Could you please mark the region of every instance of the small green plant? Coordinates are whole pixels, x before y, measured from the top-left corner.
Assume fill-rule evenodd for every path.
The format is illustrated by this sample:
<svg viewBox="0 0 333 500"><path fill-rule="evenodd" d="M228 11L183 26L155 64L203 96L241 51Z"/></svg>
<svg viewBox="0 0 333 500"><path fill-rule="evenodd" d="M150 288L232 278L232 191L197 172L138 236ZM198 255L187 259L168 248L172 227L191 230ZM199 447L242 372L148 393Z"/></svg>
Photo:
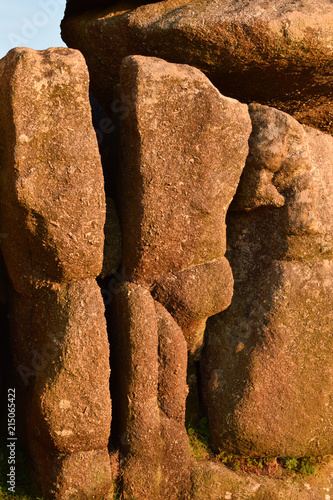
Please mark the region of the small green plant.
<svg viewBox="0 0 333 500"><path fill-rule="evenodd" d="M301 460L300 473L304 475L305 476L315 475L317 471L316 470L316 461L314 457L310 457L307 459L303 459Z"/></svg>
<svg viewBox="0 0 333 500"><path fill-rule="evenodd" d="M189 439L191 450L193 455L195 459L200 460L204 459L209 457L211 453L209 448L210 430L209 432L208 420L205 416L199 420L198 426L194 427L188 427L187 431Z"/></svg>
<svg viewBox="0 0 333 500"><path fill-rule="evenodd" d="M286 458L285 461L284 465L287 471L292 472L296 472L298 468L298 460L295 458Z"/></svg>
<svg viewBox="0 0 333 500"><path fill-rule="evenodd" d="M284 461L284 466L287 471L293 473L299 473L305 476L316 475L318 466L326 459L311 456L309 457L303 457L298 459L296 458L286 458Z"/></svg>

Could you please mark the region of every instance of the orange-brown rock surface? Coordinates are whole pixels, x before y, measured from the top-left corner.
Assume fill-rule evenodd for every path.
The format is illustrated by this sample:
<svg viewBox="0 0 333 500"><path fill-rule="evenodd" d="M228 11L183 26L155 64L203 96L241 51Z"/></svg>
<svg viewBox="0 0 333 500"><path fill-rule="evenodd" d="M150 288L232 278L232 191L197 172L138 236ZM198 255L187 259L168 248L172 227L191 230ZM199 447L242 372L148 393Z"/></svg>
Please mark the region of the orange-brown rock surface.
<svg viewBox="0 0 333 500"><path fill-rule="evenodd" d="M190 450L185 428L185 403L187 394L186 377L187 351L186 344L182 331L167 311L153 299L148 290L139 285L127 282L120 285L112 303L111 342L114 347L113 364L113 381L115 408L114 420L117 432L120 437L120 445L124 458L122 477L125 495L129 498L144 499L184 499L190 488L191 460Z"/></svg>
<svg viewBox="0 0 333 500"><path fill-rule="evenodd" d="M30 49L14 49L2 60L0 69L1 87L2 137L1 200L2 209L1 232L8 235L2 239L2 249L11 280L17 292L28 293L50 281L65 282L97 275L101 270L103 255L105 208L102 171L96 141L91 124L91 113L87 94L88 76L83 58L78 52L63 48L37 52Z"/></svg>
<svg viewBox="0 0 333 500"><path fill-rule="evenodd" d="M274 2L221 0L186 1L182 0L166 0L161 2L142 5L110 2L110 7L103 10L66 16L62 24L62 37L67 44L82 51L85 56L91 74L94 91L107 106L112 99L112 87L119 79L119 69L122 58L134 54L157 57L176 63L185 63L197 67L206 74L223 94L245 102L257 101L289 112L302 122L332 133L332 57L333 6L331 0L279 0Z"/></svg>
<svg viewBox="0 0 333 500"><path fill-rule="evenodd" d="M228 218L228 255L235 280L234 295L229 309L213 317L208 322L203 360L204 398L207 407L214 449L224 448L244 456L315 456L329 454L333 452L332 427L332 338L333 312L332 291L333 269L332 253L333 187L333 138L318 131L302 126L286 114L266 106L252 105L249 109L254 128L250 138L250 152L244 172Z"/></svg>
<svg viewBox="0 0 333 500"><path fill-rule="evenodd" d="M17 404L26 404L27 436L37 478L46 498L91 498L102 490L108 495L111 489L111 471L107 447L110 432L111 408L109 389L109 348L101 294L94 278L101 272L103 257L105 206L103 177L95 135L92 126L88 95L88 75L84 59L79 52L62 48L37 52L30 49L14 49L0 61L0 101L1 133L0 206L1 232L8 236L2 240L3 255L14 290L10 298L11 340L14 352L15 368L22 378L25 395ZM90 464L99 462L98 471Z"/></svg>
<svg viewBox="0 0 333 500"><path fill-rule="evenodd" d="M58 48L37 52L30 49L13 49L0 62L0 246L0 319L9 334L16 376L18 432L28 444L36 478L45 498L60 500L112 500L116 475L124 500L175 500L231 498L327 498L331 482L331 466L311 484L237 475L216 463L194 463L185 427L185 408L190 426L207 414L213 448L244 457L317 457L333 453L332 333L333 231L333 143L332 134L333 7L332 0L251 0L175 0L118 2L114 0L68 0L61 35L72 49ZM6 384L11 357L4 351L1 361ZM186 380L188 356L190 397Z"/></svg>
<svg viewBox="0 0 333 500"><path fill-rule="evenodd" d="M121 94L128 107L128 115L122 122L122 155L120 175L120 214L123 239L123 266L132 279L153 289L154 298L167 306L182 328L190 349L194 350L201 345L206 318L228 306L231 298L233 282L229 264L225 258L226 238L225 215L235 193L248 151L248 138L251 128L247 106L221 95L201 72L188 66L174 65L158 59L136 56L124 59L121 70ZM195 298L199 291L201 300Z"/></svg>

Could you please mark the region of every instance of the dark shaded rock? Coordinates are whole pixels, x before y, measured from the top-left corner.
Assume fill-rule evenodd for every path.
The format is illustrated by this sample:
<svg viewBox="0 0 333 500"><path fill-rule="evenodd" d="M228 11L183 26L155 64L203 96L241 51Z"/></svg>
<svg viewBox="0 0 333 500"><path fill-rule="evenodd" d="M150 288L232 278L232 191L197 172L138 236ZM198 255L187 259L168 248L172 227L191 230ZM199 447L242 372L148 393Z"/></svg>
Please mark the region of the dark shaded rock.
<svg viewBox="0 0 333 500"><path fill-rule="evenodd" d="M333 453L332 415L332 341L333 307L331 290L333 277L332 242L333 188L333 140L330 136L309 128L304 129L293 119L274 109L253 104L250 108L253 130L250 140L250 154L233 204L234 212L230 211L227 219L229 248L227 253L233 272L235 283L234 294L230 308L208 320L203 358L203 393L208 413L214 450L223 449L246 456L317 456Z"/></svg>
<svg viewBox="0 0 333 500"><path fill-rule="evenodd" d="M85 12L91 10L96 10L109 7L117 4L119 0L67 0L65 14L70 15ZM153 3L146 0L131 0L131 5L139 6L144 4Z"/></svg>
<svg viewBox="0 0 333 500"><path fill-rule="evenodd" d="M8 402L7 389L11 383L10 379L11 363L8 338L9 340L8 310L8 290L7 275L1 252L0 253L0 326L1 324L0 331L0 419L5 418L7 421L8 411Z"/></svg>
<svg viewBox="0 0 333 500"><path fill-rule="evenodd" d="M84 12L90 10L105 8L110 6L114 4L116 0L67 0L65 14L70 15L74 13L79 13Z"/></svg>
<svg viewBox="0 0 333 500"><path fill-rule="evenodd" d="M121 90L123 102L128 104L128 116L122 122L122 167L120 173L120 215L123 237L123 266L135 281L154 288L154 297L165 305L181 326L191 349L195 350L201 344L205 322L208 316L228 306L231 298L233 281L229 266L224 257L226 245L225 230L225 214L236 190L248 151L248 139L251 128L247 107L234 100L222 96L202 73L188 66L174 65L158 59L137 56L124 59L121 71Z"/></svg>
<svg viewBox="0 0 333 500"><path fill-rule="evenodd" d="M106 198L117 199L117 176L119 168L119 125L116 118L121 118L126 110L119 106L120 98L114 100L114 104L106 111L101 105L94 95L90 91L90 100L93 124L97 138L103 171L104 177L104 185Z"/></svg>
<svg viewBox="0 0 333 500"><path fill-rule="evenodd" d="M172 317L162 305L155 301L155 307L156 311L159 340L159 367L158 396L160 408L165 414L167 418L176 420L179 424L184 424L185 414L185 404L188 391L186 383L183 383L186 379L187 355L187 349L183 334L180 328L175 322Z"/></svg>
<svg viewBox="0 0 333 500"><path fill-rule="evenodd" d="M106 198L106 220L104 230L105 237L104 242L104 254L103 267L100 276L102 278L113 275L117 270L121 261L122 256L121 233L120 225L114 202L111 198Z"/></svg>
<svg viewBox="0 0 333 500"><path fill-rule="evenodd" d="M44 475L40 478L43 486L45 498L51 498L57 500L74 500L81 499L88 500L92 499L113 500L114 494L112 480L110 470L110 458L107 450L88 451L70 454L63 454L53 453L35 443L35 451L37 456L40 457L40 466L45 471Z"/></svg>
<svg viewBox="0 0 333 500"><path fill-rule="evenodd" d="M62 24L62 37L68 45L83 52L92 76L92 84L95 92L103 102L110 102L113 85L118 81L121 60L127 55L137 54L162 58L175 63L186 63L201 69L222 93L244 102L258 101L289 112L302 122L332 133L333 115L331 103L332 99L332 48L333 6L330 0L308 0L264 2L260 1L221 1L205 0L197 2L189 2L182 0L167 0L138 7L134 4L119 3L102 12L83 14L72 17L66 17Z"/></svg>
<svg viewBox="0 0 333 500"><path fill-rule="evenodd" d="M0 304L1 306L7 304L8 300L7 283L7 275L5 266L2 255L0 250Z"/></svg>
<svg viewBox="0 0 333 500"><path fill-rule="evenodd" d="M188 498L188 494L191 488L190 478L192 462L187 434L185 430L185 405L188 389L186 384L187 352L187 347L182 330L162 305L155 301L155 306L157 318L159 342L159 364L158 397L161 414L161 437L164 444L163 449L163 478L161 490L162 494L161 498Z"/></svg>
<svg viewBox="0 0 333 500"><path fill-rule="evenodd" d="M189 393L186 402L186 406L185 423L187 428L191 427L194 428L199 426L200 420L203 416L201 396L200 392L201 388L201 385L199 380L200 376L199 368L201 367L199 363L201 351L198 351L199 356L194 357L189 355L188 359L187 374L187 381Z"/></svg>

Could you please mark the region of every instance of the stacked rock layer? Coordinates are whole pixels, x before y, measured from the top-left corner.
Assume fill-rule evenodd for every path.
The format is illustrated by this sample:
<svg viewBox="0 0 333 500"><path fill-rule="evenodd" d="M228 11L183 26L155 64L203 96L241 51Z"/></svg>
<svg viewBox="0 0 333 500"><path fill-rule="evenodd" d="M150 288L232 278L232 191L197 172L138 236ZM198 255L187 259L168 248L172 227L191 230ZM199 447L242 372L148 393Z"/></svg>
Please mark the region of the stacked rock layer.
<svg viewBox="0 0 333 500"><path fill-rule="evenodd" d="M196 407L208 418L213 452L225 451L243 457L301 457L333 454L332 310L333 148L332 127L332 57L333 9L331 1L195 1L173 0L125 5L109 0L69 0L62 26L63 38L73 49L13 49L0 62L0 238L0 313L5 321L8 308L10 336L20 404L21 433L29 447L37 480L46 499L71 500L113 499L114 476L109 453L119 449L120 484L123 498L139 500L186 500L197 497L198 468L191 454L185 426L188 355L198 370L191 375L191 387L197 395ZM243 498L264 498L252 483ZM235 494L222 488L220 498Z"/></svg>
<svg viewBox="0 0 333 500"><path fill-rule="evenodd" d="M111 420L111 403L109 391L109 349L102 297L95 278L100 273L103 260L105 206L102 170L88 102L88 74L82 54L69 49L54 49L38 52L28 49L14 49L0 62L1 169L0 173L1 205L1 232L6 235L2 243L2 251L12 286L10 300L11 340L22 393L20 404L24 401L27 421L27 437L38 480L46 498L92 498L100 491L109 496L112 486L111 471L107 447Z"/></svg>

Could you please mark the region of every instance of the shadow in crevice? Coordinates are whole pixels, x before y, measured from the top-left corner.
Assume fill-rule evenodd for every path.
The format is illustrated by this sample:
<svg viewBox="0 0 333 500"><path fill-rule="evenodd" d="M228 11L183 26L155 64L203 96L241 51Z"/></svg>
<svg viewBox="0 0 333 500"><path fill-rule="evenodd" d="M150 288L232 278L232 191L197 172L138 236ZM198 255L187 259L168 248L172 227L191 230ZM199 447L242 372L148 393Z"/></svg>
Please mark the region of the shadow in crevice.
<svg viewBox="0 0 333 500"><path fill-rule="evenodd" d="M117 212L118 198L118 192L117 188L119 165L119 145L120 141L119 120L121 113L120 101L116 99L112 102L108 111L102 106L94 95L90 91L90 101L92 113L92 121L98 143L103 171L105 195L107 201L109 204L108 198L114 200L115 204L115 208ZM120 265L114 270L105 269L106 275L97 277L97 282L101 290L105 308L105 313L110 351L110 367L111 371L110 382L110 393L112 404L112 419L110 432L109 447L110 456L113 457L117 454L120 447L119 428L119 418L118 413L119 401L116 376L117 371L115 368L117 361L117 355L112 332L112 303L117 290L118 284L130 279ZM76 8L83 10L88 6L89 2L85 2ZM110 235L106 234L108 230L108 221L106 221L105 230L105 242ZM101 1L94 6L101 6L109 3ZM104 265L106 261L106 246L104 249ZM72 8L72 5L76 2L70 2L67 8Z"/></svg>
<svg viewBox="0 0 333 500"><path fill-rule="evenodd" d="M200 358L192 356L190 351L188 355L187 375L188 395L186 401L186 405L185 422L186 428L192 427L197 428L201 419L206 416L204 406L202 390L202 385L200 365Z"/></svg>
<svg viewBox="0 0 333 500"><path fill-rule="evenodd" d="M4 261L0 251L0 327L1 331L0 338L0 419L7 418L7 392L9 387L13 387L13 365L10 344L9 320L8 316L9 312L8 305L9 281Z"/></svg>
<svg viewBox="0 0 333 500"><path fill-rule="evenodd" d="M108 336L110 348L110 366L111 370L110 383L110 392L112 404L112 418L109 445L109 451L112 452L120 448L121 438L121 434L120 430L121 426L120 408L121 400L120 382L118 379L119 365L122 361L119 357L119 353L116 344L113 328L113 300L115 296L119 291L118 288L119 284L127 281L131 281L131 277L126 275L121 269L111 276L108 276L103 279L97 279L104 301Z"/></svg>

